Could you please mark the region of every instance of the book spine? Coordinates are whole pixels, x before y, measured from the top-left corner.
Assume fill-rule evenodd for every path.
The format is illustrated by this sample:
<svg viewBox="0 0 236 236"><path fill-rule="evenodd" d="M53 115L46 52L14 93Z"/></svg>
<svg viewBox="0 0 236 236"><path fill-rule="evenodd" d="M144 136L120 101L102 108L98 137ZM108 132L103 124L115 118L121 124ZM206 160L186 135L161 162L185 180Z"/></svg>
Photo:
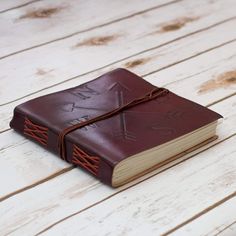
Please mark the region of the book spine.
<svg viewBox="0 0 236 236"><path fill-rule="evenodd" d="M9 124L11 128L23 135L27 138L42 146L52 152L59 156L59 151L57 143L58 134L53 133L50 129L42 124L21 111L15 109L13 117ZM91 155L76 144L71 143L66 139L67 153L67 162L74 165L78 166L82 168L106 184L111 185L111 183L113 168L102 159L102 158L95 155Z"/></svg>

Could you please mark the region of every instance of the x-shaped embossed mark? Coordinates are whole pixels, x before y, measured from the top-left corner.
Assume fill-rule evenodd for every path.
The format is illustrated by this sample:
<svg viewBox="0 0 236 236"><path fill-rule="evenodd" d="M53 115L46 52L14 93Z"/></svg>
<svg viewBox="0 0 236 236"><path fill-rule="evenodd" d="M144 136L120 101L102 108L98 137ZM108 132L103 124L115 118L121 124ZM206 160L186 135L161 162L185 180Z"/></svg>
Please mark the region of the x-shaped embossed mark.
<svg viewBox="0 0 236 236"><path fill-rule="evenodd" d="M142 112L131 110L127 109L129 110L123 110L125 111L119 113L119 130L113 132L113 135L117 138L126 140L135 141L136 139L135 133L132 132L128 130L127 123L127 116L128 114L141 113L156 113L154 112ZM116 97L117 105L120 107L125 104L124 99L125 98L124 94L131 91L130 90L130 89L124 85L119 82L117 82L108 87L109 92L110 91L114 91L116 95ZM77 109L90 110L104 111L104 113L108 111L107 109L99 107L87 107L76 105L74 101L71 103L65 104L61 109L67 112L72 112ZM71 125L90 119L88 115L79 118L72 121ZM86 93L88 93L88 91L92 91L87 87ZM91 124L90 127L97 127L93 124ZM80 90L80 96L82 96L81 93L82 93Z"/></svg>

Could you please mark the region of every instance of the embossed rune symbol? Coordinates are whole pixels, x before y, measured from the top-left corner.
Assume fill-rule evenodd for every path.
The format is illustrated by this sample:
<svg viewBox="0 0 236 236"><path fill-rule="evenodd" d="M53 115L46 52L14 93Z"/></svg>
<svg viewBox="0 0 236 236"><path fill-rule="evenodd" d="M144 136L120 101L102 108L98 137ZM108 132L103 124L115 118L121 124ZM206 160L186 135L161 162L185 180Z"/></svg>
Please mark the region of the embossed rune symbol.
<svg viewBox="0 0 236 236"><path fill-rule="evenodd" d="M135 134L129 131L127 127L126 118L126 113L130 111L127 110L119 113L120 125L119 130L114 132L114 136L117 138L122 139L134 141L136 140L136 138ZM124 106L124 91L130 92L130 89L123 85L119 82L116 82L107 89L115 91L118 104L118 105L120 108L123 104Z"/></svg>
<svg viewBox="0 0 236 236"><path fill-rule="evenodd" d="M137 113L156 113L154 112L147 112L135 111L131 109L132 110L125 110L119 113L119 128L113 132L114 137L125 140L134 141L136 140L136 136L134 132L131 132L128 128L126 119L127 121L128 114ZM114 91L116 95L116 100L118 107L120 107L125 104L125 93L129 93L130 89L126 86L119 82L114 82L109 88L108 86L108 91ZM94 110L107 112L109 110L99 107L85 107L77 105L76 105L75 101L71 103L65 104L61 109L67 112L72 112L78 109L90 110ZM86 99L91 97L91 95L98 95L99 93L92 89L87 86L77 90L77 91L72 93L77 96L78 96L83 99ZM84 116L68 122L72 125L85 121L90 119L91 118L87 115ZM89 126L94 128L98 126L95 124L91 124L86 127L85 125L85 130L87 130Z"/></svg>
<svg viewBox="0 0 236 236"><path fill-rule="evenodd" d="M77 118L75 119L70 121L69 124L71 125L75 125L82 122L90 120L90 117L87 115L83 116L79 118ZM86 130L87 132L88 128L88 127L95 128L97 127L97 124L95 123L91 123L93 124L90 124L81 128L82 129Z"/></svg>
<svg viewBox="0 0 236 236"><path fill-rule="evenodd" d="M136 111L132 109L131 110L127 109L129 110L124 110L124 111L119 113L120 125L119 130L115 132L114 131L114 136L121 139L133 141L136 141L136 137L135 133L128 130L128 128L126 120L129 115L134 114L140 113L141 114L156 114L156 112L150 111ZM123 106L125 104L124 99L125 95L124 97L125 92L130 92L130 89L119 82L116 82L107 89L115 91L118 104L119 107Z"/></svg>
<svg viewBox="0 0 236 236"><path fill-rule="evenodd" d="M96 91L88 86L89 85L85 84L83 85L78 87L78 88L71 90L73 91L68 91L71 93L76 96L80 97L81 99L85 100L89 98L93 95L97 95L101 94L97 91Z"/></svg>

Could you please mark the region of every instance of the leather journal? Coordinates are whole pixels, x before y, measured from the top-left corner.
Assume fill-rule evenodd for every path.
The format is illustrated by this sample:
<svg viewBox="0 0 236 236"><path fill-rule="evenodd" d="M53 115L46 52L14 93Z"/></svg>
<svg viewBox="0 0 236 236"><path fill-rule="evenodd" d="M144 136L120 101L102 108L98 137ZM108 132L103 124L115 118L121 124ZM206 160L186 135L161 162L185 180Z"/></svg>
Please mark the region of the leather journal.
<svg viewBox="0 0 236 236"><path fill-rule="evenodd" d="M30 100L15 107L13 117L10 123L10 127L57 155L64 160L85 170L105 183L115 187L122 185L150 171L180 155L186 151L198 146L215 137L217 122L222 116L211 110L177 95L164 88L159 88L149 83L140 77L124 69L119 68L81 85Z"/></svg>

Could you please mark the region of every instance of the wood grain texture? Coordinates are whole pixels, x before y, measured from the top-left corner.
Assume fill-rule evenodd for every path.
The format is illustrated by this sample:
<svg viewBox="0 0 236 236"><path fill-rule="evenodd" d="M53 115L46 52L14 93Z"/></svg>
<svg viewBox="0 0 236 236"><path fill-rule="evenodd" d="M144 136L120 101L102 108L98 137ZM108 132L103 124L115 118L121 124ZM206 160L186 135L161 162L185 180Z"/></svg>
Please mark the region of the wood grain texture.
<svg viewBox="0 0 236 236"><path fill-rule="evenodd" d="M235 28L236 20L232 20L221 25L214 27L203 32L198 33L174 42L172 44L163 46L140 54L118 62L97 71L89 73L85 75L73 78L64 83L60 83L59 85L51 87L39 92L1 107L0 112L0 116L2 121L0 124L0 131L3 131L9 128L9 122L11 118L14 107L19 104L33 98L53 92L61 90L78 85L84 82L86 82L108 71L118 67L125 67L138 74L145 77L148 81L155 83L158 86L162 86L189 76L189 78L196 73L203 71L202 66L207 70L211 67L216 67L222 63L222 60L232 57L236 52L231 44L227 47L222 45L227 44L236 38L236 33L234 29ZM185 65L180 69L177 75L170 75L167 69L165 74L164 69L192 58L192 61L195 56L194 63L190 63L191 68L184 73L183 74L180 70L185 70ZM36 75L41 78L40 83L48 79L53 79L53 71L40 69L36 71ZM206 53L208 55L204 58L205 62L194 64L198 57L196 56ZM55 79L60 79L62 75L57 74ZM215 50L218 56L214 57L214 52ZM208 60L215 64L209 65ZM160 72L163 71L159 76L156 72ZM126 66L133 64L132 68ZM199 40L204 43L199 44ZM213 51L210 55L208 51ZM225 72L224 69L221 73ZM11 97L9 93L9 98Z"/></svg>
<svg viewBox="0 0 236 236"><path fill-rule="evenodd" d="M5 104L42 90L83 74L93 71L136 54L154 47L159 47L164 44L172 42L178 38L181 38L194 32L230 18L234 15L234 7L235 1L227 0L229 5L227 8L222 1L211 3L208 8L205 8L201 1L188 1L173 7L173 4L147 13L145 15L145 20L146 24L137 28L137 21L141 21L144 16L140 15L133 17L123 21L88 32L86 34L73 37L38 48L1 60L0 61L0 67L2 68L0 80L0 86L5 88L1 94L1 105ZM164 18L168 21L190 14L198 16L202 16L197 20L189 23L179 30L161 33L146 35L152 32L158 30L162 27L164 14L166 16L166 7L168 11L175 13L172 15L168 15L169 19ZM114 36L116 40L110 41L108 44L96 46L83 46L75 49L76 44L95 37ZM14 81L15 85L18 89L12 94L8 85L9 81ZM39 69L49 73L42 76L37 73ZM235 31L226 31L231 36ZM12 68L12 65L17 65L17 67ZM18 79L20 73L22 79Z"/></svg>
<svg viewBox="0 0 236 236"><path fill-rule="evenodd" d="M42 1L36 1L36 2L0 15L0 22L1 30L5 33L1 37L3 41L0 47L0 58L18 52L50 42L77 34L100 26L112 22L118 21L122 19L154 8L158 8L171 2L171 0L152 0L148 1L134 0L130 0L129 4L123 0L116 1L102 0L98 0L95 6L93 0L53 0L55 1L46 0ZM15 39L17 36L17 43L15 43ZM11 3L15 1L7 1ZM118 11L117 9L123 9Z"/></svg>
<svg viewBox="0 0 236 236"><path fill-rule="evenodd" d="M217 235L224 236L222 235L229 236L231 235L234 236L236 231L236 216L235 212L236 208L236 193L235 191L234 197L231 198L226 200L225 202L206 213L201 216L190 223L182 227L176 231L169 235L174 236L186 236L190 235L193 236Z"/></svg>
<svg viewBox="0 0 236 236"><path fill-rule="evenodd" d="M5 196L18 191L36 183L41 180L42 182L42 176L49 178L59 172L59 173L68 168L70 165L54 155L50 153L45 149L34 143L31 143L22 136L13 131L6 132L8 133L0 135L0 140L1 144L0 151L0 161L1 165L0 178L8 180L1 183L0 194L0 200Z"/></svg>
<svg viewBox="0 0 236 236"><path fill-rule="evenodd" d="M115 1L101 0L97 1L73 0L39 0L31 1L21 0L11 1L1 0L0 5L0 26L1 30L0 59L0 177L1 181L0 186L0 235L34 235L38 234L57 235L167 235L236 235L235 210L236 144L236 66L236 17L235 12L236 2L232 0L202 0L198 1L188 0ZM101 183L81 169L74 168L54 155L10 130L8 124L15 106L30 99L81 84L117 67L125 67L142 76L148 81L158 86L163 86L182 96L209 107L225 117L217 129L218 139L136 180L117 189L113 189Z"/></svg>
<svg viewBox="0 0 236 236"><path fill-rule="evenodd" d="M101 183L97 180L83 171L76 169L70 171L35 187L7 199L0 204L0 214L5 216L0 219L0 225L5 225L4 229L1 229L0 234L14 233L19 234L23 234L30 231L33 235L43 230L58 221L91 207L96 204L117 194L134 185L157 174L181 161L191 157L191 156L208 148L221 142L236 133L236 129L232 127L236 120L235 100L231 98L212 106L212 109L222 114L225 118L224 122L220 124L217 132L219 135L219 139L193 152L186 155L178 160L167 165L142 177L137 180L117 189L113 189ZM209 160L209 152L211 149L207 151L201 153L193 158L194 159L204 155L200 161ZM189 171L192 172L195 164L189 166ZM13 212L8 210L15 206L15 210ZM39 192L41 197L35 198L32 196L39 196ZM130 190L131 192L136 193L136 191ZM155 194L159 195L158 190ZM151 177L158 179L157 175L156 177ZM206 166L210 165L208 162ZM148 188L147 193L150 192ZM122 205L123 200L121 200Z"/></svg>
<svg viewBox="0 0 236 236"><path fill-rule="evenodd" d="M236 81L230 76L234 70L235 72L236 70L235 62L236 58L236 51L232 50L232 48L236 47L236 41L224 46L217 49L185 61L177 65L172 66L167 70L163 70L152 74L146 77L150 81L156 80L161 83L167 83L165 86L186 98L191 98L192 100L202 104L210 98L214 93L215 101L220 100L225 97L225 93L227 90L228 95L232 95L236 93ZM220 85L216 87L213 85L204 93L200 92L202 86L210 81L219 81L219 77L221 81ZM187 68L191 71L188 76L183 75ZM171 76L172 74L176 75L175 82L171 82ZM233 54L227 54L230 50ZM201 59L201 63L196 63ZM191 86L188 86L190 81L191 81ZM182 88L189 88L185 90Z"/></svg>
<svg viewBox="0 0 236 236"><path fill-rule="evenodd" d="M208 52L190 60L180 63L161 71L145 76L146 80L158 86L165 86L182 96L190 98L194 101L206 105L217 101L232 94L234 85L227 88L223 87L205 94L198 94L198 86L215 77L223 73L227 70L232 70L234 67L235 57L236 51L231 48L235 48L236 42L219 48L213 51ZM7 173L12 173L11 181L1 189L1 198L5 197L23 188L33 185L37 182L56 174L58 172L69 167L68 164L66 164L59 158L33 143L25 140L25 143L21 145L14 144L14 142L18 143L25 139L18 137L20 136L13 131L8 131L0 136L1 143L0 141L3 157L0 161L0 174L2 173L1 178L6 178ZM171 54L167 57L174 57L176 51L170 50ZM66 84L62 84L57 90L65 89ZM20 153L20 156L24 157L23 159L19 159L19 157L13 153ZM85 77L84 81L95 77L95 75L90 77ZM5 166L9 166L8 172L4 172ZM20 179L24 172L27 178ZM145 64L139 67L145 67L150 68L151 67ZM34 150L34 158L32 161L32 150ZM182 87L189 89L183 91ZM7 146L14 147L12 148L4 148ZM15 135L19 139L14 140ZM49 159L54 165L50 165ZM193 50L190 46L188 50ZM73 86L71 83L68 87ZM33 164L38 161L37 165ZM23 166L20 168L16 168L19 166ZM48 166L44 166L48 163ZM26 167L28 171L25 170Z"/></svg>
<svg viewBox="0 0 236 236"><path fill-rule="evenodd" d="M210 79L218 76L228 70L232 70L234 67L235 57L236 51L231 48L235 48L236 42L219 48L213 51L208 52L190 60L185 61L169 68L144 77L150 82L158 86L165 86L182 96L190 98L194 101L206 105L217 101L232 94L235 90L233 91L234 84L230 87L227 88L223 87L205 94L198 94L198 87ZM8 173L12 173L12 180L1 189L1 198L10 195L16 191L34 184L64 169L68 168L68 165L54 155L45 151L44 149L29 141L25 141L25 143L15 148L14 141L14 136L19 137L19 140L25 140L13 131L8 131L0 136L2 147L2 152L4 158L0 159L1 167L3 168L1 177L4 179L7 173L4 170L5 166L10 166L8 172ZM11 154L20 152L24 159L19 159L19 157ZM20 176L23 175L22 170L27 177L20 181ZM168 58L174 57L175 51L169 50L172 52ZM44 166L50 159L53 165ZM62 84L58 90L65 88L65 84ZM32 160L32 150L35 150L34 155L34 160ZM41 164L34 165L35 161L42 162ZM9 148L3 148L6 146L14 147L13 149ZM24 169L29 166L28 170L32 170L28 172ZM84 79L88 79L95 78L92 76ZM182 87L189 89L183 91ZM17 168L17 166L22 166L22 168ZM20 141L16 141L17 144ZM15 163L13 165L9 163Z"/></svg>
<svg viewBox="0 0 236 236"><path fill-rule="evenodd" d="M234 193L235 189L235 180L236 166L234 161L236 152L233 146L236 140L235 136L230 139L217 145L193 158L174 167L119 194L85 211L66 219L43 233L43 235L53 235L58 233L70 235L74 235L78 233L86 235L97 235L91 226L91 220L93 223L93 227L103 235L120 235L120 233L130 235L144 234L153 235L164 235L169 228L175 227L183 221L211 205L219 201L228 195Z"/></svg>
<svg viewBox="0 0 236 236"><path fill-rule="evenodd" d="M12 1L6 0L1 0L0 5L0 14L5 12L8 11L22 7L26 6L27 5L31 4L35 2L39 1L41 0L16 0Z"/></svg>
<svg viewBox="0 0 236 236"><path fill-rule="evenodd" d="M159 235L172 227L191 217L199 211L220 200L235 190L235 165L233 161L235 154L233 144L236 141L235 136L219 144L206 151L199 154L195 157L132 187L118 193L117 191L105 186L90 182L90 186L85 180L73 185L61 192L62 185L68 178L69 173L61 176L32 190L7 200L1 208L1 212L4 216L0 221L7 227L1 232L6 233L12 233L23 234L30 231L34 234L44 227L56 220L56 224L47 231L43 231L52 235L65 233L68 235L96 235L98 229L101 236L106 234L117 235L118 227L123 234L135 235L139 232L145 232L151 235ZM9 211L12 207L21 205L27 201L27 205L23 209L18 207L14 212ZM86 209L94 200L104 200L95 205ZM48 189L56 189L51 194L41 194L50 190ZM32 196L39 195L40 192L42 197L32 200ZM72 181L80 176L75 176L75 170L74 169ZM21 222L16 225L13 221L13 217L16 222ZM87 187L80 186L85 183ZM91 220L94 224L91 228ZM81 190L86 190L82 194ZM223 150L222 146L227 147ZM26 216L21 215L24 212Z"/></svg>

